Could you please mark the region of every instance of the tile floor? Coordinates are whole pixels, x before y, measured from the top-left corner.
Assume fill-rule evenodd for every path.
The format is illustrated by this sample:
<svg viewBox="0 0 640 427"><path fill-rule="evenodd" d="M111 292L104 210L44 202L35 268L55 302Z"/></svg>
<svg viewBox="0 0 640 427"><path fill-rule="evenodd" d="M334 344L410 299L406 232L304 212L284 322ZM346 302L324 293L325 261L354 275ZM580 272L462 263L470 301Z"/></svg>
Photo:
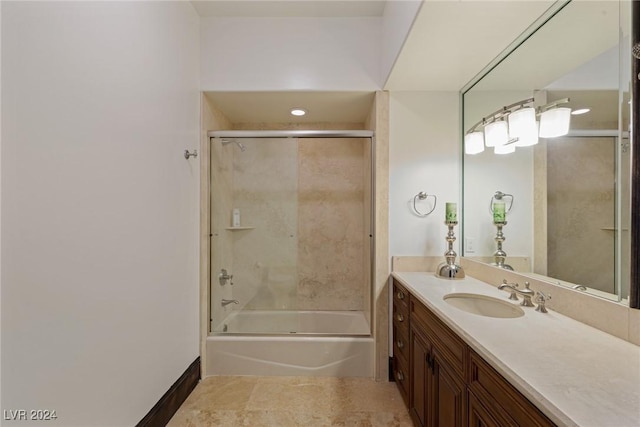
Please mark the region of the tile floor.
<svg viewBox="0 0 640 427"><path fill-rule="evenodd" d="M250 427L331 426L412 427L412 421L394 382L377 382L371 379L360 378L308 377L285 377L219 376L204 378L169 422L168 427L198 427L203 426L228 427L245 426Z"/></svg>

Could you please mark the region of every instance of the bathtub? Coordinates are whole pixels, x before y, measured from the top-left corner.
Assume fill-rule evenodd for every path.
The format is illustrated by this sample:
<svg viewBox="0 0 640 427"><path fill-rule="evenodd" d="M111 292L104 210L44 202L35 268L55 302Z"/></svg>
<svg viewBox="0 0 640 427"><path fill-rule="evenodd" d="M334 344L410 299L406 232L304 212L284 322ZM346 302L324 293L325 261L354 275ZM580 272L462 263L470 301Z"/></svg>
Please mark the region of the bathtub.
<svg viewBox="0 0 640 427"><path fill-rule="evenodd" d="M248 310L232 312L207 338L206 371L208 375L323 376L344 376L373 377L374 342L363 312L351 311L267 311Z"/></svg>

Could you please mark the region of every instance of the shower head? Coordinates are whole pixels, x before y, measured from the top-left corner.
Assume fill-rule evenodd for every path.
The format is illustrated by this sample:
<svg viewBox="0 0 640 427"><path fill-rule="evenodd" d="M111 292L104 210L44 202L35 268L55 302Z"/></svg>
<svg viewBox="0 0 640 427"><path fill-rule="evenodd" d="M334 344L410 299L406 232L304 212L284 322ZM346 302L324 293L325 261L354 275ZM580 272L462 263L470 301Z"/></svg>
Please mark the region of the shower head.
<svg viewBox="0 0 640 427"><path fill-rule="evenodd" d="M243 152L247 149L246 148L243 144L239 142L235 139L222 139L221 141L223 146L233 143L237 145L242 152Z"/></svg>

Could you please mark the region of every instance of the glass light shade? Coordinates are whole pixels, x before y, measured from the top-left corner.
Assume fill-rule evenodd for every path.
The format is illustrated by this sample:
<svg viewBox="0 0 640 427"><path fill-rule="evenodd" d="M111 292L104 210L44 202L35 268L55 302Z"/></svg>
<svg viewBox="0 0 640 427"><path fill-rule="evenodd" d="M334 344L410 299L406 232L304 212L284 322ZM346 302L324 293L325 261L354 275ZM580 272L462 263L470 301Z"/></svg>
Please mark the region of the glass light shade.
<svg viewBox="0 0 640 427"><path fill-rule="evenodd" d="M494 153L497 154L509 154L515 152L516 148L515 144L512 143L512 144L497 146L494 147Z"/></svg>
<svg viewBox="0 0 640 427"><path fill-rule="evenodd" d="M484 151L484 137L482 132L477 132L477 131L465 135L465 141L464 139L465 147L465 153L470 155L477 154Z"/></svg>
<svg viewBox="0 0 640 427"><path fill-rule="evenodd" d="M560 107L558 108L554 108L541 113L540 118L540 127L539 136L545 138L559 137L565 135L569 132L571 113L571 109L566 107Z"/></svg>
<svg viewBox="0 0 640 427"><path fill-rule="evenodd" d="M535 109L531 107L527 107L515 111L508 115L509 133L509 137L512 139L518 138L515 144L518 147L530 146L538 143L538 128L536 122L536 116Z"/></svg>
<svg viewBox="0 0 640 427"><path fill-rule="evenodd" d="M509 138L507 122L502 120L500 121L493 122L485 126L484 130L485 138L485 143L487 147L494 147L504 145L508 142Z"/></svg>

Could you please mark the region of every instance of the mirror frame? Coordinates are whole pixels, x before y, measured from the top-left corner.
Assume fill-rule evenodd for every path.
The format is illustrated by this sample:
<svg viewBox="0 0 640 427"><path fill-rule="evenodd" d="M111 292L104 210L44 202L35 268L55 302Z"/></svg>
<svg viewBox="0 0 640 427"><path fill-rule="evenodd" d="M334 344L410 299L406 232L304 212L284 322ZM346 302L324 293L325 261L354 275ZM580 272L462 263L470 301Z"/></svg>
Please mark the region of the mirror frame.
<svg viewBox="0 0 640 427"><path fill-rule="evenodd" d="M635 57L630 51L632 68L631 77L631 103L632 114L631 121L632 125L631 134L631 192L631 212L630 235L631 239L630 280L630 287L629 306L636 309L640 309L640 54ZM640 51L640 1L632 0L631 8L632 22L631 45L634 50Z"/></svg>
<svg viewBox="0 0 640 427"><path fill-rule="evenodd" d="M636 58L630 49L628 53L631 57L631 116L630 143L631 147L630 194L631 207L630 218L630 274L629 307L635 309L640 309L640 54ZM495 58L467 84L460 90L461 129L465 126L462 122L464 115L462 111L464 103L464 94L468 91L487 74L544 25L566 6L572 0L559 0L544 13L544 14L499 55ZM618 0L631 2L631 47L640 52L640 0ZM461 136L461 171L464 171L464 138ZM463 179L461 176L462 197L464 201L464 192Z"/></svg>

